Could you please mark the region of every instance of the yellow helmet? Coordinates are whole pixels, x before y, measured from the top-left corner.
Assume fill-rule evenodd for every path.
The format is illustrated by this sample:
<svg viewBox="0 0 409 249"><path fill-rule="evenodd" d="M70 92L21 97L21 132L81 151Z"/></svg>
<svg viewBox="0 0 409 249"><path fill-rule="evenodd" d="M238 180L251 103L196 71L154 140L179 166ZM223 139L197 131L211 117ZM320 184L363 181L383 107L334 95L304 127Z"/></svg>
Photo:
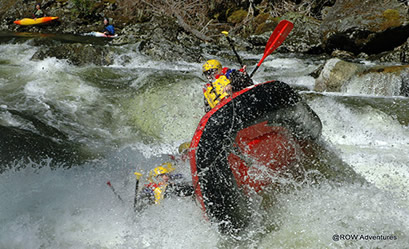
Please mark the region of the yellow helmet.
<svg viewBox="0 0 409 249"><path fill-rule="evenodd" d="M180 154L181 154L187 150L190 146L190 142L185 142L181 144L178 149L179 153Z"/></svg>
<svg viewBox="0 0 409 249"><path fill-rule="evenodd" d="M149 172L149 177L147 178L151 180L152 178L162 174L167 174L175 170L175 169L171 163L167 162L166 162L157 167L153 169Z"/></svg>
<svg viewBox="0 0 409 249"><path fill-rule="evenodd" d="M206 61L206 62L202 67L202 71L203 73L207 71L212 69L216 69L216 71L220 71L222 70L222 66L220 62L218 60L213 59Z"/></svg>

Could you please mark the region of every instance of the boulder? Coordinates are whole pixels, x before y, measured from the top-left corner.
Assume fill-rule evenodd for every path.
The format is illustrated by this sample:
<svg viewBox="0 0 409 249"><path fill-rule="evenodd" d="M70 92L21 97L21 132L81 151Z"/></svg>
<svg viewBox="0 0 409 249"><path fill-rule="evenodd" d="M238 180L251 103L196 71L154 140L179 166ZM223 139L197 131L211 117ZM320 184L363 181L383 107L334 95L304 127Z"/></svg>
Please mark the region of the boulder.
<svg viewBox="0 0 409 249"><path fill-rule="evenodd" d="M384 62L398 62L408 64L409 62L409 38L404 44L395 48L395 49L378 54L372 56L368 58L370 60Z"/></svg>
<svg viewBox="0 0 409 249"><path fill-rule="evenodd" d="M338 58L334 58L327 61L322 70L319 76L316 80L315 89L317 91L334 92L344 92L352 94L358 94L382 96L409 96L409 65L395 66L366 66L359 63L347 62Z"/></svg>
<svg viewBox="0 0 409 249"><path fill-rule="evenodd" d="M338 0L328 11L320 26L320 31L322 34L322 40L325 50L330 52L335 49L338 49L352 52L356 54L363 52L369 55L391 50L405 42L409 36L409 25L408 7L397 0L388 0L384 1L372 0L361 1L349 0Z"/></svg>
<svg viewBox="0 0 409 249"><path fill-rule="evenodd" d="M358 72L364 70L363 66L359 64L347 62L337 58L334 58L327 61L319 76L316 80L314 91L320 91L339 92L342 86L346 83Z"/></svg>
<svg viewBox="0 0 409 249"><path fill-rule="evenodd" d="M314 18L295 13L288 13L281 18L294 22L294 27L290 34L282 45L286 49L291 52L308 53L321 53L323 52L322 48L321 35L319 28L322 22Z"/></svg>
<svg viewBox="0 0 409 249"><path fill-rule="evenodd" d="M60 59L66 59L75 65L85 65L89 64L102 65L111 65L113 62L113 53L108 47L100 46L94 46L89 44L73 43L71 44L64 44L44 47L40 47L40 49L32 56L31 60L40 60L49 57L54 57Z"/></svg>

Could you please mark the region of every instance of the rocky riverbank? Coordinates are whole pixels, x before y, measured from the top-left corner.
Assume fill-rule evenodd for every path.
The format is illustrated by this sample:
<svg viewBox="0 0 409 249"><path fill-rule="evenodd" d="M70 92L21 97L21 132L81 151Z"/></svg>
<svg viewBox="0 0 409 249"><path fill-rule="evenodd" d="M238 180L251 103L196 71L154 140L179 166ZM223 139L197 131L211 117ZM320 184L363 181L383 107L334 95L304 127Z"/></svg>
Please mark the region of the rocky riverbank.
<svg viewBox="0 0 409 249"><path fill-rule="evenodd" d="M380 1L374 0L359 1L349 0L326 0L283 1L275 3L268 1L229 1L215 0L203 5L193 1L164 0L144 1L110 0L46 0L40 1L46 14L60 17L58 21L50 25L40 26L17 26L12 21L31 15L36 1L26 0L10 1L0 0L0 30L11 32L26 32L72 34L77 35L89 32L102 30L102 17L111 17L120 37L108 42L112 45L137 44L140 52L157 60L171 61L181 59L194 62L202 62L204 54L220 54L221 48L228 48L228 43L219 32L226 29L234 40L237 49L254 52L262 51L272 31L280 20L285 19L294 22L294 29L283 44L279 47L277 51L308 54L323 54L329 58L335 57L350 63L358 63L362 59L394 64L406 64L409 60L409 22L408 7L403 1L393 0ZM91 63L105 65L112 63L110 50L112 46L71 43L69 44L53 44L41 48L32 59L41 59L47 57L65 58L76 64ZM384 73L392 70L367 69L347 71L356 73L369 72ZM316 90L340 89L326 86L322 79ZM398 73L402 79L406 77L406 67L402 67L403 73ZM325 78L317 71L315 77ZM347 78L351 76L341 74L340 78ZM404 89L401 94L407 94ZM332 82L332 78L325 81ZM393 71L396 76L396 67Z"/></svg>

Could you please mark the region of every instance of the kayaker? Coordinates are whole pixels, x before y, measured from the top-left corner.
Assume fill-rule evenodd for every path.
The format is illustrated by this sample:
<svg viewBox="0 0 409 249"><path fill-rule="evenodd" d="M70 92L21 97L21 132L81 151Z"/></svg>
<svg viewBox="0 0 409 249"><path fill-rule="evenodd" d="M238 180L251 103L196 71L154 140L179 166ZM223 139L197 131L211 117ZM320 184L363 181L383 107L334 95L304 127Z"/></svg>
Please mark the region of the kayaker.
<svg viewBox="0 0 409 249"><path fill-rule="evenodd" d="M202 67L202 71L208 82L204 88L203 91L205 98L205 108L206 112L212 108L224 98L230 96L235 92L239 91L249 86L253 85L251 78L247 74L245 65L240 70L230 69L226 67L223 68L221 64L218 60L212 59L207 61Z"/></svg>
<svg viewBox="0 0 409 249"><path fill-rule="evenodd" d="M104 17L103 21L104 23L104 29L103 33L106 35L115 35L115 31L114 27L110 22L108 18Z"/></svg>
<svg viewBox="0 0 409 249"><path fill-rule="evenodd" d="M45 15L41 8L41 6L38 2L35 6L36 11L35 11L34 15L33 13L35 19L38 18L44 17Z"/></svg>
<svg viewBox="0 0 409 249"><path fill-rule="evenodd" d="M194 192L193 186L189 183L185 182L182 174L171 174L175 169L173 163L167 162L158 166L150 171L148 179L149 183L144 186L139 195L138 200L138 205L137 210L141 210L145 206L149 204L160 204L163 199L172 196L178 196L183 197L188 196L192 196Z"/></svg>

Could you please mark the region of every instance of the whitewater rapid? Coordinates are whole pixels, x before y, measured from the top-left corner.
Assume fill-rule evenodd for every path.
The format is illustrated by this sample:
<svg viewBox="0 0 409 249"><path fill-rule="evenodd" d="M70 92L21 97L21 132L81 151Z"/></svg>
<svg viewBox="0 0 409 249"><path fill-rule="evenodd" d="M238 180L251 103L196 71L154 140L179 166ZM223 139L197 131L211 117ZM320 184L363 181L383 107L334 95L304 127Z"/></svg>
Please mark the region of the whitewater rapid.
<svg viewBox="0 0 409 249"><path fill-rule="evenodd" d="M167 159L169 154L177 154L177 145L190 139L203 113L202 82L199 64L183 62L171 63L153 61L127 46L121 47L114 64L110 66L75 66L64 60L49 58L39 61L29 60L38 48L28 42L0 44L0 125L51 138L53 133L38 128L33 118L63 134L59 139L80 145L80 150L91 158L78 164L56 163L52 153L41 160L25 161L18 158L6 165L0 165L3 171L0 176L0 248L230 248L234 247L253 248L343 248L348 247L375 248L405 248L409 239L409 129L404 117L409 114L409 100L399 97L377 97L346 92L317 94L313 92L314 80L309 74L323 61L301 58L296 55L274 54L268 57L254 78L255 82L263 82L271 77L288 83L301 90L308 103L319 116L323 124L323 138L339 157L365 178L371 185L348 183L337 185L326 182L299 187L289 193L279 193L276 205L264 211L265 221L255 220L250 230L240 238L232 239L218 233L216 226L205 219L199 205L190 198L176 198L165 200L161 206L153 206L141 213L135 213L132 206L135 187L135 169L145 174L152 168ZM336 240L334 235L350 235L393 236L397 239L379 240ZM189 165L184 164L178 169L190 181ZM125 202L120 202L107 185L108 180ZM388 106L400 109L400 114L390 114ZM227 66L235 67L234 63L218 58ZM259 55L243 55L250 62Z"/></svg>

